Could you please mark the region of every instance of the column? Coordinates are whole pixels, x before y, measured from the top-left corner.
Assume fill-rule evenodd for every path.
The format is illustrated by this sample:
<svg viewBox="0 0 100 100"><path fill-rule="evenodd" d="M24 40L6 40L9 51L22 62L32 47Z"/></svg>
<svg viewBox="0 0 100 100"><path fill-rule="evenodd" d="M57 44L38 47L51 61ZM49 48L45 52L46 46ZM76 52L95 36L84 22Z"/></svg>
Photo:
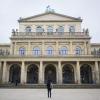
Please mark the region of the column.
<svg viewBox="0 0 100 100"><path fill-rule="evenodd" d="M61 61L59 61L58 64L58 84L62 84L62 70Z"/></svg>
<svg viewBox="0 0 100 100"><path fill-rule="evenodd" d="M2 80L2 62L0 60L0 84Z"/></svg>
<svg viewBox="0 0 100 100"><path fill-rule="evenodd" d="M55 55L58 56L59 56L59 46L57 41L56 44L56 48Z"/></svg>
<svg viewBox="0 0 100 100"><path fill-rule="evenodd" d="M77 77L77 83L80 84L81 83L80 78L81 78L80 75L80 68L79 61L77 61L76 69Z"/></svg>
<svg viewBox="0 0 100 100"><path fill-rule="evenodd" d="M72 55L73 51L72 40L70 43L70 53L68 54Z"/></svg>
<svg viewBox="0 0 100 100"><path fill-rule="evenodd" d="M16 42L14 42L14 55L18 54L15 52L17 52L16 49Z"/></svg>
<svg viewBox="0 0 100 100"><path fill-rule="evenodd" d="M13 55L13 42L11 42L10 54L11 55Z"/></svg>
<svg viewBox="0 0 100 100"><path fill-rule="evenodd" d="M26 62L22 61L21 72L21 84L25 84L26 82L26 74L25 67L25 63Z"/></svg>
<svg viewBox="0 0 100 100"><path fill-rule="evenodd" d="M98 61L95 61L95 70L96 80L96 84L99 84L99 70Z"/></svg>
<svg viewBox="0 0 100 100"><path fill-rule="evenodd" d="M2 81L3 83L7 83L7 69L6 62L5 60L3 66L3 70Z"/></svg>
<svg viewBox="0 0 100 100"><path fill-rule="evenodd" d="M44 83L43 70L43 63L44 62L40 61L39 74L39 83L42 84Z"/></svg>
<svg viewBox="0 0 100 100"><path fill-rule="evenodd" d="M30 51L31 49L30 50L31 44L32 43L28 42L28 48L27 55L31 55L31 52L33 51Z"/></svg>
<svg viewBox="0 0 100 100"><path fill-rule="evenodd" d="M91 55L91 49L90 42L87 43L88 51L88 55Z"/></svg>
<svg viewBox="0 0 100 100"><path fill-rule="evenodd" d="M43 40L42 43L42 49L41 56L44 56L45 54L44 42Z"/></svg>
<svg viewBox="0 0 100 100"><path fill-rule="evenodd" d="M84 54L87 55L87 42L84 42L84 50L85 50Z"/></svg>

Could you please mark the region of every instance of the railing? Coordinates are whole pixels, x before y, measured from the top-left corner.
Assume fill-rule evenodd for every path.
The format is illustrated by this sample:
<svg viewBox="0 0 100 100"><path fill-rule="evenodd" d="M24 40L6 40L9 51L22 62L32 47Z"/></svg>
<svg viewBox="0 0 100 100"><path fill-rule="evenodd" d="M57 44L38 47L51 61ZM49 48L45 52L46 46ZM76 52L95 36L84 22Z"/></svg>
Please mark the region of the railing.
<svg viewBox="0 0 100 100"><path fill-rule="evenodd" d="M78 37L76 36L81 37L89 37L89 34L85 32L61 32L63 33L59 32L61 33L57 32L13 32L12 35L12 37L66 37L64 36L69 37Z"/></svg>

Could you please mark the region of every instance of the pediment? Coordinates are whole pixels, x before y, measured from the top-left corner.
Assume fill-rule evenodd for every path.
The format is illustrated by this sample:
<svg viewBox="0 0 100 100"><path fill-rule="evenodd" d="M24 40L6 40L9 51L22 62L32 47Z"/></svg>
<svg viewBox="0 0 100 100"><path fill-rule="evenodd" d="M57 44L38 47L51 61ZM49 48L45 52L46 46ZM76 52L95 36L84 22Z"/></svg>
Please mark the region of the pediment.
<svg viewBox="0 0 100 100"><path fill-rule="evenodd" d="M41 14L29 17L20 19L19 21L23 21L21 22L25 21L29 22L28 21L30 22L31 21L83 21L79 18L72 17L64 15L63 15L56 13L45 13Z"/></svg>

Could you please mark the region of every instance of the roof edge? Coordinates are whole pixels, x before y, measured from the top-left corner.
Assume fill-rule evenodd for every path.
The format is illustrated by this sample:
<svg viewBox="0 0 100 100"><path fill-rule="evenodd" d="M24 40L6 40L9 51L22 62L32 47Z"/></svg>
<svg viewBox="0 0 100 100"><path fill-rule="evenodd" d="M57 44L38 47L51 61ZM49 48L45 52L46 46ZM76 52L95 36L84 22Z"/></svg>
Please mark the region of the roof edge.
<svg viewBox="0 0 100 100"><path fill-rule="evenodd" d="M77 17L68 16L66 15L53 12L47 12L43 13L32 16L24 18L19 17L21 18L17 21L20 22L22 22L28 19L37 17L42 16L48 14L53 14L64 17L69 18L82 22L82 21L81 17L75 18Z"/></svg>

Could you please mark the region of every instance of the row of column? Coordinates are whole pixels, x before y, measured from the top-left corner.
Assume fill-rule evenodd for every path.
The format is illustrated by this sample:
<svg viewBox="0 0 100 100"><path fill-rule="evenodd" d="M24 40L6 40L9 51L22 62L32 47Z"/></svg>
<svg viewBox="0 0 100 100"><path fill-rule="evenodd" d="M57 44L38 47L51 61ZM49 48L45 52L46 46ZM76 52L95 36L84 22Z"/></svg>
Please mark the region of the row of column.
<svg viewBox="0 0 100 100"><path fill-rule="evenodd" d="M7 65L6 61L4 61L3 66L3 73L2 70L2 64L0 61L0 81L4 82L2 83L7 83L8 82L7 77ZM57 82L58 84L62 84L62 72L61 61L58 62L57 75ZM22 84L26 83L26 74L25 63L26 62L22 61L21 72L21 82ZM44 62L40 61L39 74L39 83L42 84L44 83L44 74L43 67L43 63ZM96 79L95 80L98 85L100 82L100 75L98 61L95 61L95 74L96 78L95 76ZM78 84L82 83L81 82L80 73L80 65L79 61L77 61L76 66L76 79Z"/></svg>

